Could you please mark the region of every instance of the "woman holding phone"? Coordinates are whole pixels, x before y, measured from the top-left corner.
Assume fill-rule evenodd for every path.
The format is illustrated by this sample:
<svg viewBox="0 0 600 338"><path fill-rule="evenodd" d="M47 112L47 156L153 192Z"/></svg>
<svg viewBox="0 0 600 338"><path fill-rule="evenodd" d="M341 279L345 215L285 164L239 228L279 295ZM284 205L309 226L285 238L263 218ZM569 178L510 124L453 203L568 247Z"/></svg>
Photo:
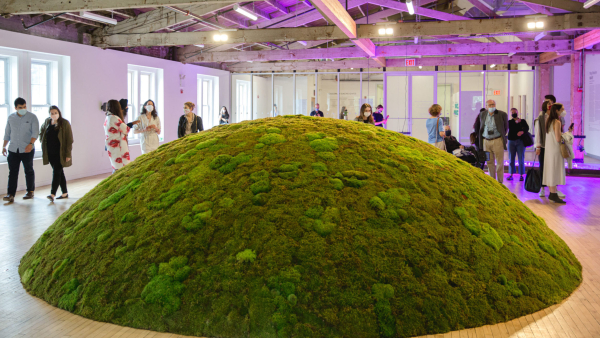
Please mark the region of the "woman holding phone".
<svg viewBox="0 0 600 338"><path fill-rule="evenodd" d="M155 103L151 100L147 100L144 104L138 124L134 126L134 134L140 134L140 142L142 155L157 149L159 145L159 137L161 130L161 122L156 110Z"/></svg>

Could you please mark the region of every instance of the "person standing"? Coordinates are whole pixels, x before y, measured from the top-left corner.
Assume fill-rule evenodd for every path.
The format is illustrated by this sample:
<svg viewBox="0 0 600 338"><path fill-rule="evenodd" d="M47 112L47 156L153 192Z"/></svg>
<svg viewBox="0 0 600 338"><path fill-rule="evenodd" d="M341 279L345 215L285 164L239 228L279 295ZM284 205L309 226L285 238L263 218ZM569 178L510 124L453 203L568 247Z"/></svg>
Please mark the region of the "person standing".
<svg viewBox="0 0 600 338"><path fill-rule="evenodd" d="M342 106L340 113L340 114L339 118L343 120L347 120L348 112L346 107L344 106Z"/></svg>
<svg viewBox="0 0 600 338"><path fill-rule="evenodd" d="M383 106L378 104L376 112L373 115L375 123L375 126L382 127L384 127L384 124L387 123L388 117L385 117L384 119L383 110Z"/></svg>
<svg viewBox="0 0 600 338"><path fill-rule="evenodd" d="M523 175L525 170L524 165L524 157L525 147L522 138L523 134L529 131L529 127L526 121L520 118L517 108L511 108L511 119L509 120L508 139L510 174L507 178L508 181L513 180L512 175L516 173L515 166L515 156L518 156L520 181L524 181Z"/></svg>
<svg viewBox="0 0 600 338"><path fill-rule="evenodd" d="M57 106L51 106L49 110L50 117L45 120L40 129L40 139L42 148L43 160L43 165L50 164L53 170L51 189L51 193L47 197L50 201L54 201L59 185L63 194L55 199L61 199L68 198L67 184L63 169L72 165L72 150L73 138L71 126L68 120L64 119L60 110Z"/></svg>
<svg viewBox="0 0 600 338"><path fill-rule="evenodd" d="M225 124L229 124L229 120L230 116L226 107L224 106L222 106L222 107L219 114L219 124L221 125Z"/></svg>
<svg viewBox="0 0 600 338"><path fill-rule="evenodd" d="M548 102L548 111L549 111L551 106L556 103L556 98L554 95L548 94L549 95L545 95L545 101ZM565 123L565 121L566 111L565 113L559 116L560 121L561 123L561 127L564 127Z"/></svg>
<svg viewBox="0 0 600 338"><path fill-rule="evenodd" d="M310 114L310 116L320 117L324 117L324 113L323 112L319 110L320 106L318 103L316 104L315 105L315 110L313 110Z"/></svg>
<svg viewBox="0 0 600 338"><path fill-rule="evenodd" d="M444 124L440 116L442 111L442 107L438 104L433 104L428 111L431 116L426 122L426 126L428 133L428 143L432 144L437 148L445 151L446 149L444 141L445 133L444 128Z"/></svg>
<svg viewBox="0 0 600 338"><path fill-rule="evenodd" d="M2 152L3 156L7 156L9 175L7 190L7 195L2 199L11 203L14 202L18 181L19 169L21 162L24 168L26 181L26 187L27 191L23 199L31 199L34 197L35 183L35 175L33 167L33 159L35 154L34 143L38 137L39 129L39 123L37 116L27 111L26 101L19 97L14 102L16 112L12 113L8 116L5 132ZM7 145L10 143L7 151Z"/></svg>
<svg viewBox="0 0 600 338"><path fill-rule="evenodd" d="M161 130L161 122L156 110L154 101L148 99L144 104L139 120L138 124L134 126L134 134L140 134L140 142L142 155L157 149L159 145L159 137Z"/></svg>
<svg viewBox="0 0 600 338"><path fill-rule="evenodd" d="M550 193L548 199L556 203L565 204L566 202L557 195L557 185L565 185L565 172L564 159L560 151L560 147L562 136L561 130L560 113L564 111L564 107L561 103L556 103L551 106L550 111L544 132L546 133L545 144L545 148L544 167L545 171L542 179L542 183L549 187Z"/></svg>
<svg viewBox="0 0 600 338"><path fill-rule="evenodd" d="M543 178L545 169L544 165L545 161L546 123L549 115L549 107L551 107L550 101L547 100L542 103L542 110L539 116L534 121L535 139L534 143L536 148L536 155L539 156L539 161L540 175L542 178L542 182L543 182ZM545 187L546 187L543 183L541 188L539 194L540 197L545 197ZM566 197L563 193L557 190L557 195L562 199Z"/></svg>
<svg viewBox="0 0 600 338"><path fill-rule="evenodd" d="M500 183L503 183L504 165L504 152L507 148L506 133L508 129L508 117L507 113L496 109L496 104L494 100L486 101L487 111L480 113L480 128L479 132L480 138L480 147L491 154L488 163L488 170L491 177L495 179Z"/></svg>
<svg viewBox="0 0 600 338"><path fill-rule="evenodd" d="M130 157L128 145L128 134L130 130L130 127L124 123L125 116L118 100L109 100L107 104L107 115L104 123L104 127L106 138L105 142L113 171L113 173L126 165L130 162ZM139 120L131 123L135 125L139 124Z"/></svg>
<svg viewBox="0 0 600 338"><path fill-rule="evenodd" d="M203 131L203 125L201 117L197 116L193 111L195 107L195 104L191 102L185 102L184 105L184 114L180 118L178 126L178 138L194 133L198 132Z"/></svg>
<svg viewBox="0 0 600 338"><path fill-rule="evenodd" d="M359 116L355 117L355 121L371 124L375 125L374 124L374 120L372 114L372 108L368 103L364 103L361 107Z"/></svg>

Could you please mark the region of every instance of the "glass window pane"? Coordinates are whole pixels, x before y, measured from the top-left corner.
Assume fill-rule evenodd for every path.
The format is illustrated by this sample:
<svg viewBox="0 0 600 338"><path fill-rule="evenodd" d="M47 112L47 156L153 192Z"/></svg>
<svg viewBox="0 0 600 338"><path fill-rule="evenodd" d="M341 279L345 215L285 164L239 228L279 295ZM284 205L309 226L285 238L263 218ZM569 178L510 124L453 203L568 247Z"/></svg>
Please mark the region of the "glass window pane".
<svg viewBox="0 0 600 338"><path fill-rule="evenodd" d="M273 92L274 98L273 107L270 116L274 117L284 115L294 115L294 103L293 99L294 87L294 80L293 75L275 75L273 80L274 84Z"/></svg>
<svg viewBox="0 0 600 338"><path fill-rule="evenodd" d="M426 127L426 120L430 118L429 109L434 102L434 75L412 75L412 101L411 114L412 112L411 121L412 122L411 129L411 136L426 142L428 141L428 133Z"/></svg>
<svg viewBox="0 0 600 338"><path fill-rule="evenodd" d="M499 72L486 72L486 78L485 82L486 90L486 100L494 100L496 103L496 109L509 113L508 104L508 73L504 71Z"/></svg>
<svg viewBox="0 0 600 338"><path fill-rule="evenodd" d="M452 135L454 136L462 142L466 140L466 144L469 144L469 138L470 132L465 135L460 134L459 125L459 86L460 74L456 72L437 73L437 100L436 102L442 106L442 117L449 117L449 124L452 131Z"/></svg>
<svg viewBox="0 0 600 338"><path fill-rule="evenodd" d="M48 104L48 85L47 81L48 71L48 65L36 63L32 63L31 70L32 92L32 105L43 105Z"/></svg>
<svg viewBox="0 0 600 338"><path fill-rule="evenodd" d="M0 83L0 105L6 104L6 87L5 83Z"/></svg>
<svg viewBox="0 0 600 338"><path fill-rule="evenodd" d="M150 85L151 87L150 79L150 75L148 74L141 74L140 77L140 105L141 105L149 99L150 99Z"/></svg>
<svg viewBox="0 0 600 338"><path fill-rule="evenodd" d="M249 74L236 74L232 76L232 88L231 92L233 105L230 111L232 122L239 122L251 119L250 107L251 107L250 87L251 75Z"/></svg>
<svg viewBox="0 0 600 338"><path fill-rule="evenodd" d="M409 84L408 82L409 76L387 75L387 102L384 108L389 118L387 124L386 128L397 132L408 133L410 126L408 119L409 118L408 111L408 102L409 104L408 91Z"/></svg>
<svg viewBox="0 0 600 338"><path fill-rule="evenodd" d="M324 117L339 119L341 111L338 106L338 74L319 74L317 77L318 85L317 83L318 92L318 96L317 100L320 105L320 110L324 113Z"/></svg>
<svg viewBox="0 0 600 338"><path fill-rule="evenodd" d="M484 89L483 74L480 72L463 72L461 75L461 85L460 96L459 119L460 133L461 137L460 142L469 142L464 137L472 132L474 123L479 114L480 110L485 107L483 100L483 87Z"/></svg>
<svg viewBox="0 0 600 338"><path fill-rule="evenodd" d="M346 120L353 120L359 115L360 111L360 73L354 73L344 74L340 74L340 94L339 92L340 100L340 106L346 108L348 112Z"/></svg>
<svg viewBox="0 0 600 338"><path fill-rule="evenodd" d="M209 86L208 81L202 81L202 102L203 106L208 100L208 94Z"/></svg>
<svg viewBox="0 0 600 338"><path fill-rule="evenodd" d="M0 59L0 105L5 104L6 104L6 78L5 78L7 74L5 72L6 62L4 59Z"/></svg>
<svg viewBox="0 0 600 338"><path fill-rule="evenodd" d="M5 130L9 111L8 107L0 107L0 132L3 136Z"/></svg>
<svg viewBox="0 0 600 338"><path fill-rule="evenodd" d="M514 108L518 109L521 118L526 120L530 127L530 131L533 135L533 121L541 109L541 107L533 107L534 87L533 83L534 79L534 71L514 71L510 73L510 108ZM555 86L555 93L557 93L557 98L558 102L565 102L565 110L570 111L570 96L569 89L570 81L566 81L567 83L565 87L567 91L566 95L560 90L557 91ZM567 101L562 101L558 98L562 93L563 97ZM570 73L570 65L566 64L569 71ZM570 119L570 115L568 113L566 119ZM568 126L571 122L567 121L566 125ZM507 112L510 119L510 112ZM555 66L555 72L557 70Z"/></svg>
<svg viewBox="0 0 600 338"><path fill-rule="evenodd" d="M271 74L267 75L254 75L252 80L253 88L252 94L253 114L253 119L259 119L269 117L279 111L279 107L274 107L272 101L272 97Z"/></svg>

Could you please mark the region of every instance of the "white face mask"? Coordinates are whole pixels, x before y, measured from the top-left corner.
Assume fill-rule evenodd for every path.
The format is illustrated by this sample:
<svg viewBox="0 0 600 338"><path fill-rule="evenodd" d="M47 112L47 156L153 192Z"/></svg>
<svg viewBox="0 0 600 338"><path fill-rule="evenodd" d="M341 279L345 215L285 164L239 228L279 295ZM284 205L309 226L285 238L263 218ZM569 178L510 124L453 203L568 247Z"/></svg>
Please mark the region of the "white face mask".
<svg viewBox="0 0 600 338"><path fill-rule="evenodd" d="M184 111L187 115L190 111L189 109L184 109Z"/></svg>
<svg viewBox="0 0 600 338"><path fill-rule="evenodd" d="M370 112L366 112L365 111L364 116L368 118L371 114Z"/></svg>
<svg viewBox="0 0 600 338"><path fill-rule="evenodd" d="M16 112L21 116L24 116L27 112L27 110L25 109L20 109Z"/></svg>
<svg viewBox="0 0 600 338"><path fill-rule="evenodd" d="M566 115L566 111L563 111L560 113L560 117L565 117Z"/></svg>
<svg viewBox="0 0 600 338"><path fill-rule="evenodd" d="M154 110L154 106L150 105L146 105L144 108L145 108L147 112L152 112Z"/></svg>

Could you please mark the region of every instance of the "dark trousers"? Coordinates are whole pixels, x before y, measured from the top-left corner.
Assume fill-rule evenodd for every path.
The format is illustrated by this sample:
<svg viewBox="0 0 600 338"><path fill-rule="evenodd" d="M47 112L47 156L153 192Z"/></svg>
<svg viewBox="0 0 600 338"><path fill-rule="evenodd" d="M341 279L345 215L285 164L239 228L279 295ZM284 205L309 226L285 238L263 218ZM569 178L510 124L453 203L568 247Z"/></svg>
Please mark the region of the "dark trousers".
<svg viewBox="0 0 600 338"><path fill-rule="evenodd" d="M66 179L64 173L63 167L61 163L59 154L49 154L48 159L53 170L53 175L52 179L51 192L52 195L56 195L59 185L61 189L63 195L67 193L67 188Z"/></svg>
<svg viewBox="0 0 600 338"><path fill-rule="evenodd" d="M540 173L540 177L543 183L544 162L544 160L545 148L540 148L539 163ZM542 187L546 187L546 185L542 185Z"/></svg>
<svg viewBox="0 0 600 338"><path fill-rule="evenodd" d="M35 176L33 166L33 162L35 150L28 153L14 152L9 151L7 160L9 168L8 191L7 190L8 195L15 196L17 188L20 165L22 163L24 168L26 181L26 185L27 191L35 191Z"/></svg>

